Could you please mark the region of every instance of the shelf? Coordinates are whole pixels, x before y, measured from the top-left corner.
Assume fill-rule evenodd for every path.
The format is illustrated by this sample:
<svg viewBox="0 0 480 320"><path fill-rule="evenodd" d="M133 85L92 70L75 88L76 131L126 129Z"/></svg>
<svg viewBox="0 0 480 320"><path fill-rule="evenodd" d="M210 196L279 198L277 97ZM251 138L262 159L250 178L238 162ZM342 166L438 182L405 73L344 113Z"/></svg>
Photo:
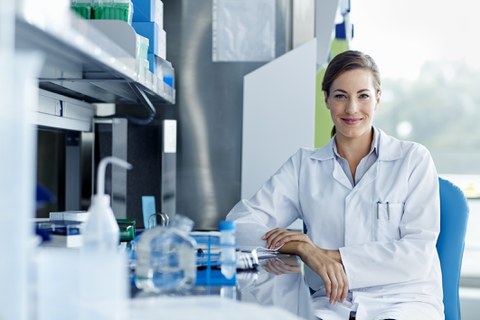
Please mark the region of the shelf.
<svg viewBox="0 0 480 320"><path fill-rule="evenodd" d="M94 109L92 105L84 102L69 98L40 89L39 92L38 108L34 117L32 117L35 125L51 128L55 128L76 131L82 131L87 132L92 131L92 120L94 116Z"/></svg>
<svg viewBox="0 0 480 320"><path fill-rule="evenodd" d="M86 21L71 14L61 27L54 24L40 23L34 19L26 20L22 15L17 14L16 21L15 38L17 50L30 50L39 51L44 54L45 62L39 78L39 87L51 92L90 103L109 103L138 105L145 104L144 92L154 106L158 104L175 104L175 90L148 71L143 80L135 71L135 58L130 55Z"/></svg>

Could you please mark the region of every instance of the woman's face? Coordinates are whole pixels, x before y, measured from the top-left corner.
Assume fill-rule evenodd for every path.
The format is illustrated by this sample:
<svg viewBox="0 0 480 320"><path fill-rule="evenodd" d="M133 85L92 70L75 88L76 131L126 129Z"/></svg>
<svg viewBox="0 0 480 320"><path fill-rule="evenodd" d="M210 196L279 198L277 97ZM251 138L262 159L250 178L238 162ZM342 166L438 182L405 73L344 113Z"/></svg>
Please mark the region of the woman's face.
<svg viewBox="0 0 480 320"><path fill-rule="evenodd" d="M336 78L333 82L330 88L330 93L326 100L327 107L330 111L336 130L336 134L346 138L356 138L370 134L375 111L380 100L380 93L375 88L372 73L366 69L354 69L345 72Z"/></svg>

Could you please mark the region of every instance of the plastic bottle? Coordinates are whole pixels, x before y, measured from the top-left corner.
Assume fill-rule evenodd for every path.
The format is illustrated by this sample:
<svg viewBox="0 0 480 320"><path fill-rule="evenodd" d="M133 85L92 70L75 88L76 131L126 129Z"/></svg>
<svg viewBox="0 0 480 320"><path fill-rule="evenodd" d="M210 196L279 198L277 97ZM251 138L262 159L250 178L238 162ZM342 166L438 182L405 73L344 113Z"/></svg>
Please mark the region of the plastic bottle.
<svg viewBox="0 0 480 320"><path fill-rule="evenodd" d="M235 229L236 225L234 221L221 221L219 224L220 234L221 256L220 255L221 268L221 272L223 276L227 279L232 279L236 274L236 244Z"/></svg>
<svg viewBox="0 0 480 320"><path fill-rule="evenodd" d="M105 185L105 176L106 166L110 163L118 165L127 169L131 169L131 165L126 161L113 157L106 157L100 161L97 174L97 194L92 196L91 203L88 211L89 213L89 217L82 232L83 246L85 248L91 247L97 250L105 250L116 251L119 243L119 227L113 212L110 206L110 196L104 193Z"/></svg>
<svg viewBox="0 0 480 320"><path fill-rule="evenodd" d="M119 250L119 228L110 205L110 197L104 193L105 175L106 166L110 163L118 165L128 169L132 168L130 164L120 159L112 157L106 157L100 161L97 177L97 194L92 196L91 205L89 209L89 217L82 231L83 244L80 251L81 267L80 301L81 305L80 320L116 320L125 318L128 294L127 256Z"/></svg>
<svg viewBox="0 0 480 320"><path fill-rule="evenodd" d="M188 288L194 284L196 279L196 258L195 254L196 242L189 234L193 226L193 221L184 216L177 214L169 226L158 226L147 230L140 236L137 247L137 257L135 277L135 283L138 288L146 292L158 293L171 292L177 292Z"/></svg>

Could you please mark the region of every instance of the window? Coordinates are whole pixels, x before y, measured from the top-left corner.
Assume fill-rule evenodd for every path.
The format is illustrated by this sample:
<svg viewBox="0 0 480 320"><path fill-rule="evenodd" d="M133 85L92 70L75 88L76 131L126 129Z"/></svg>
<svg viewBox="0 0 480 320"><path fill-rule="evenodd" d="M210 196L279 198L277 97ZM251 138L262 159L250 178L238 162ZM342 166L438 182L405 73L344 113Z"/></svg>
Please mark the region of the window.
<svg viewBox="0 0 480 320"><path fill-rule="evenodd" d="M417 141L425 145L431 152L440 175L459 185L469 198L470 214L462 274L462 278L480 287L480 199L480 60L477 55L480 44L477 40L478 36L477 2L473 0L445 1L426 0L422 1L410 0L395 1L371 0L352 2L351 20L355 27L355 35L350 47L368 53L376 60L382 75L382 95L380 107L376 115L375 123L386 132L402 139Z"/></svg>

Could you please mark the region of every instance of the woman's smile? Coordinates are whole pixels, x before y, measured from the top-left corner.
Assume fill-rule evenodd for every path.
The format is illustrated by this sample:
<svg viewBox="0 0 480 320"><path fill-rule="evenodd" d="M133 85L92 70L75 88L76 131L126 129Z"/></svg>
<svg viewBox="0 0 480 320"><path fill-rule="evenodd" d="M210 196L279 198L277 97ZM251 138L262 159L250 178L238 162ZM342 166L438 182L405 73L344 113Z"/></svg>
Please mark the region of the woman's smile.
<svg viewBox="0 0 480 320"><path fill-rule="evenodd" d="M354 126L352 125L356 125L362 121L362 118L342 118L343 122L347 125Z"/></svg>

